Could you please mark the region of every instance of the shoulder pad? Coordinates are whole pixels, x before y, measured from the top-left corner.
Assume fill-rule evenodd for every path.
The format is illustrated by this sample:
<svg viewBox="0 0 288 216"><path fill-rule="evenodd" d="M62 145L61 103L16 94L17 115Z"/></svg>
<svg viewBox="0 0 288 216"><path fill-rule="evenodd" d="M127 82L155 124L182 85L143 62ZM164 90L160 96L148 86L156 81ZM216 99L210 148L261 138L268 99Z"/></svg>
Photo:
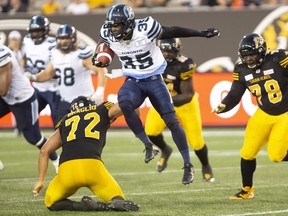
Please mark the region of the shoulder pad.
<svg viewBox="0 0 288 216"><path fill-rule="evenodd" d="M50 38L46 41L49 43L55 43L56 41L56 39L54 38Z"/></svg>
<svg viewBox="0 0 288 216"><path fill-rule="evenodd" d="M85 59L91 57L93 55L93 51L91 47L87 46L80 46L82 47L78 47L79 53L78 57L81 59Z"/></svg>
<svg viewBox="0 0 288 216"><path fill-rule="evenodd" d="M155 20L150 16L139 20L137 20L137 26L139 27L135 28L140 32L145 32L146 36L147 34L148 39L152 41L153 40L157 38L161 32L162 28L159 22Z"/></svg>
<svg viewBox="0 0 288 216"><path fill-rule="evenodd" d="M11 61L11 54L8 50L7 48L6 50L4 46L0 46L0 67L1 67L7 64Z"/></svg>

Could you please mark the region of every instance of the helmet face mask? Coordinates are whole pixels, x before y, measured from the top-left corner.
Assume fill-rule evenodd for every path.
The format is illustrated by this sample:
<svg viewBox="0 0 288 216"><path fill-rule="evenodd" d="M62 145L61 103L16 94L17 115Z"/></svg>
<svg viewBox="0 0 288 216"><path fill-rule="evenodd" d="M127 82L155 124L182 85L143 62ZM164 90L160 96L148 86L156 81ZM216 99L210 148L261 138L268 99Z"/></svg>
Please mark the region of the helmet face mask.
<svg viewBox="0 0 288 216"><path fill-rule="evenodd" d="M97 106L95 105L97 105L95 101L89 97L81 96L79 96L73 100L70 105L70 110L71 112L75 112L85 107Z"/></svg>
<svg viewBox="0 0 288 216"><path fill-rule="evenodd" d="M66 24L61 26L60 26L57 32L56 36L57 44L57 48L61 50L61 51L65 53L69 53L74 47L75 44L77 40L76 30L75 27L74 27L70 25Z"/></svg>
<svg viewBox="0 0 288 216"><path fill-rule="evenodd" d="M41 44L45 39L48 35L50 30L50 21L45 17L41 15L36 15L38 16L33 16L31 20L30 21L29 27L27 29L35 45Z"/></svg>
<svg viewBox="0 0 288 216"><path fill-rule="evenodd" d="M264 39L261 35L254 33L246 35L242 38L242 39L239 44L239 47L238 54L243 64L245 64L251 69L255 69L261 66L265 59L266 55L267 47L266 43Z"/></svg>
<svg viewBox="0 0 288 216"><path fill-rule="evenodd" d="M116 41L123 40L127 38L127 36L131 34L135 26L135 16L134 12L131 7L127 6L123 4L117 4L110 9L107 14L105 23L108 29L108 34L111 39Z"/></svg>
<svg viewBox="0 0 288 216"><path fill-rule="evenodd" d="M166 61L169 62L171 62L175 60L180 53L181 47L181 42L179 38L174 38L170 39L165 39L159 40L158 39L157 44L160 48Z"/></svg>

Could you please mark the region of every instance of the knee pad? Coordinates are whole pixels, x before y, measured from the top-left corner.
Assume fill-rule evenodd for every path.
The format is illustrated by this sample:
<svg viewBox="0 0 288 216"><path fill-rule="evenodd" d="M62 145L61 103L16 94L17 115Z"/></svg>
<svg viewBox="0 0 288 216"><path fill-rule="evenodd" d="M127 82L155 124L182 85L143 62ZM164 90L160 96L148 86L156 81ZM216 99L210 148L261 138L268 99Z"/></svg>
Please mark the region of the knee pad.
<svg viewBox="0 0 288 216"><path fill-rule="evenodd" d="M178 125L179 123L177 118L175 114L176 113L166 113L162 115L162 118L166 124L167 127L171 130L173 130L173 127Z"/></svg>
<svg viewBox="0 0 288 216"><path fill-rule="evenodd" d="M119 101L119 106L124 114L125 113L126 113L134 111L134 110L133 106L131 102L127 100L124 101L120 102Z"/></svg>

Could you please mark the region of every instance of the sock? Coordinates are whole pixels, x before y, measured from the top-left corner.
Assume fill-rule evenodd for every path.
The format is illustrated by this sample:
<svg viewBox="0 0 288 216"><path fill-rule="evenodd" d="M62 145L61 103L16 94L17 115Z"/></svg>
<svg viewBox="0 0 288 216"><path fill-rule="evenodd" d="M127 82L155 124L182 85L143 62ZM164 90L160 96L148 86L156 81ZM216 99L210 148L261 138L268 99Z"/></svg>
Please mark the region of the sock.
<svg viewBox="0 0 288 216"><path fill-rule="evenodd" d="M283 160L281 161L288 161L288 150L287 153Z"/></svg>
<svg viewBox="0 0 288 216"><path fill-rule="evenodd" d="M250 186L248 187L252 187L253 185L253 176L254 172L256 169L256 159L252 160L246 160L242 158L241 159L241 171L243 187Z"/></svg>
<svg viewBox="0 0 288 216"><path fill-rule="evenodd" d="M208 156L208 150L206 145L204 143L204 147L200 150L196 150L198 151L195 150L195 154L196 154L200 161L202 165L202 166L206 166L209 165Z"/></svg>
<svg viewBox="0 0 288 216"><path fill-rule="evenodd" d="M149 138L145 132L144 130L140 133L135 135L143 142L143 144L146 146L152 144L151 140Z"/></svg>
<svg viewBox="0 0 288 216"><path fill-rule="evenodd" d="M167 146L167 144L164 140L163 134L162 133L156 136L148 136L149 138L152 142L154 144L162 150L164 150Z"/></svg>
<svg viewBox="0 0 288 216"><path fill-rule="evenodd" d="M191 162L189 152L189 148L185 149L184 149L180 151L180 153L183 159L184 163L185 164L190 163L191 165Z"/></svg>
<svg viewBox="0 0 288 216"><path fill-rule="evenodd" d="M80 202L76 202L68 199L63 199L65 200L61 200L56 202L49 207L48 208L49 210L54 211L66 210L69 211L83 211L83 207L81 206Z"/></svg>

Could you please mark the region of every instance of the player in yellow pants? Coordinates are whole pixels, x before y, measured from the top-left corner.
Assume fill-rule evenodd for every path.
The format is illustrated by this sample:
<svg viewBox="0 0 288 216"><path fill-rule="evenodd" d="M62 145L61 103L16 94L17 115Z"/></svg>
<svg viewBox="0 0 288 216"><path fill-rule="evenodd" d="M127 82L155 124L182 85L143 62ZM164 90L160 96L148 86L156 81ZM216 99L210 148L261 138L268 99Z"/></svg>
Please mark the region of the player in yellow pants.
<svg viewBox="0 0 288 216"><path fill-rule="evenodd" d="M38 180L34 186L33 194L38 197L40 192L43 188L48 164L48 157L50 153L62 147L62 152L60 158L58 174L52 180L47 189L45 197L45 206L52 211L68 210L73 211L106 211L110 210L121 211L139 211L139 206L131 201L126 200L122 191L119 185L106 169L101 159L102 151L105 145L107 131L113 121L122 114L118 104L107 102L97 105L94 101L87 97L79 96L71 102L71 106L70 110L56 126L56 130L41 149L38 162ZM96 202L86 195L78 202L67 199L72 195L81 187L87 187L104 202Z"/></svg>
<svg viewBox="0 0 288 216"><path fill-rule="evenodd" d="M206 182L213 182L215 179L208 158L208 150L203 138L202 131L202 124L198 99L193 87L192 77L195 71L196 66L191 58L187 58L180 53L181 42L179 38L160 40L159 39L158 44L168 64L163 75L164 80L171 94L176 114L185 132L189 144L194 150L202 165L203 180ZM166 126L164 121L155 109L151 107L146 117L145 130L151 141L160 148L162 153L157 165L157 169L160 173L166 168L168 159L172 152L172 148L165 142L162 133Z"/></svg>
<svg viewBox="0 0 288 216"><path fill-rule="evenodd" d="M255 113L249 120L245 132L244 143L241 150L241 163L240 161L242 180L242 189L237 193L229 198L231 200L242 200L254 198L254 191L253 178L256 167L256 156L267 142L267 152L271 161L276 162L288 161L288 82L288 54L287 50L277 50L267 53L267 47L266 42L262 36L253 32L243 37L239 44L238 54L241 60L235 66L233 76L233 82L230 90L226 96L217 107L211 110L216 113L223 113L229 111L238 104L247 88L257 100L258 107Z"/></svg>

